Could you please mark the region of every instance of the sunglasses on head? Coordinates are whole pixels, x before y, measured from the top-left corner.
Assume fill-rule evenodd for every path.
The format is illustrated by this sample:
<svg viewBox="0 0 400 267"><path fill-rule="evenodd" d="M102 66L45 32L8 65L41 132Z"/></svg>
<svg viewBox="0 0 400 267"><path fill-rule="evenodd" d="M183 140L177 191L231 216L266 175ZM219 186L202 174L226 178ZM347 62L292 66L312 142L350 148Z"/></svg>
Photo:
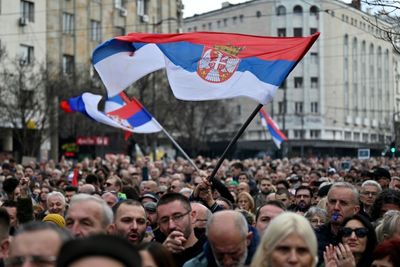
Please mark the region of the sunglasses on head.
<svg viewBox="0 0 400 267"><path fill-rule="evenodd" d="M368 233L368 229L364 228L359 228L353 229L348 227L344 227L341 229L342 235L343 237L347 237L351 236L353 232L354 232L357 237L361 238L366 237L367 233Z"/></svg>

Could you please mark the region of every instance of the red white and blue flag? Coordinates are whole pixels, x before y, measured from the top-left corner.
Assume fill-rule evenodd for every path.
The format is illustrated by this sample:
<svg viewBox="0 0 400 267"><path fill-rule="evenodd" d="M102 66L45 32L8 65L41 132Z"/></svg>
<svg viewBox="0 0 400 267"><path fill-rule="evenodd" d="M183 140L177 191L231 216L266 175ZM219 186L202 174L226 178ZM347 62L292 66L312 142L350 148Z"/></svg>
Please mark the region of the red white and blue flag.
<svg viewBox="0 0 400 267"><path fill-rule="evenodd" d="M262 125L267 128L271 136L273 141L278 148L279 150L282 142L287 140L287 138L284 133L280 130L277 124L269 115L263 108L261 108L259 114L260 114L261 122Z"/></svg>
<svg viewBox="0 0 400 267"><path fill-rule="evenodd" d="M166 69L169 82L172 90L176 98L184 100L203 100L222 99L243 96L251 98L263 104L267 103L274 95L276 90L286 78L291 71L307 52L318 37L319 33L306 37L293 37L289 38L273 37L264 37L248 35L211 32L195 32L197 33L174 34L161 34L133 33L112 39L102 44L95 49L92 56L92 61L104 84L109 98L117 95L133 83L148 74L160 69Z"/></svg>
<svg viewBox="0 0 400 267"><path fill-rule="evenodd" d="M76 97L70 98L66 101L61 101L61 108L67 112L80 112L85 115L94 120L107 125L127 131L137 133L153 133L161 131L162 129L160 125L154 118L143 106L138 100L134 98L130 100L123 91L119 94L106 100L104 111L99 111L98 106L102 98L102 96L89 93L85 93Z"/></svg>

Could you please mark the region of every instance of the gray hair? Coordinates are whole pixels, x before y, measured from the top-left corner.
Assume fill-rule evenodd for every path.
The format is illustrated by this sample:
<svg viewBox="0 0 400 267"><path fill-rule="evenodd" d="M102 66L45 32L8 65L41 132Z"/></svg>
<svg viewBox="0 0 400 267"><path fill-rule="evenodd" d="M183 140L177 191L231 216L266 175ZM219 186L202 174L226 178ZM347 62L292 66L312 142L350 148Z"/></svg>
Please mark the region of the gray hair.
<svg viewBox="0 0 400 267"><path fill-rule="evenodd" d="M113 212L112 210L107 204L104 200L99 197L82 193L78 194L77 194L72 197L70 203L70 207L81 202L90 201L96 202L96 203L100 204L102 211L102 226L105 227L112 223L113 221Z"/></svg>
<svg viewBox="0 0 400 267"><path fill-rule="evenodd" d="M38 221L32 221L21 225L18 229L15 234L15 236L17 236L24 233L28 233L32 232L49 230L55 232L59 237L62 242L63 243L73 238L73 237L70 232L65 229L60 227L55 224L46 222Z"/></svg>
<svg viewBox="0 0 400 267"><path fill-rule="evenodd" d="M325 223L326 221L327 223L327 214L326 210L323 209L319 207L314 207L316 206L312 207L304 214L304 217L308 219L309 220L311 220L312 217L317 216L323 219Z"/></svg>
<svg viewBox="0 0 400 267"><path fill-rule="evenodd" d="M335 182L337 183L333 183L328 193L328 200L329 198L329 193L335 189L336 188L344 188L349 189L352 191L353 195L353 204L359 205L359 192L357 188L353 185L351 183L345 182Z"/></svg>
<svg viewBox="0 0 400 267"><path fill-rule="evenodd" d="M46 200L47 205L48 205L49 199L52 197L58 197L61 201L64 206L66 205L66 202L65 197L62 193L57 191L53 191L53 192L48 193Z"/></svg>
<svg viewBox="0 0 400 267"><path fill-rule="evenodd" d="M379 183L374 180L367 180L363 182L361 186L361 190L362 189L367 186L374 186L379 189L378 190L380 193L382 190L382 189Z"/></svg>
<svg viewBox="0 0 400 267"><path fill-rule="evenodd" d="M400 231L400 211L392 210L390 210L385 213L377 226L375 230L377 236L378 244L386 239L393 237L396 234L400 234L399 229Z"/></svg>
<svg viewBox="0 0 400 267"><path fill-rule="evenodd" d="M228 210L224 210L213 214L210 216L207 222L206 229L206 235L207 237L211 228L212 228L215 221L215 218L220 216L221 215L230 213L232 218L231 218L234 224L236 229L235 233L239 233L242 238L246 238L247 235L249 230L248 229L248 224L244 215L237 211Z"/></svg>
<svg viewBox="0 0 400 267"><path fill-rule="evenodd" d="M271 266L271 255L278 243L292 234L298 235L306 244L313 258L312 267L316 266L318 259L317 253L318 249L316 236L312 227L308 220L302 216L291 212L283 212L273 219L268 227L265 231L251 263L251 267Z"/></svg>

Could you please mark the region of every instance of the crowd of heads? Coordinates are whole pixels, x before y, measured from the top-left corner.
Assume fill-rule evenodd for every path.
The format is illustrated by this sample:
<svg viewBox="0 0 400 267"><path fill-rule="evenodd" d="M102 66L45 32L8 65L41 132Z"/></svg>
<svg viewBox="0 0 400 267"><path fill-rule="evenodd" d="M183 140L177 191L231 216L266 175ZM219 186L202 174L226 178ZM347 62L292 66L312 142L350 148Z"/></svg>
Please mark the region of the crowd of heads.
<svg viewBox="0 0 400 267"><path fill-rule="evenodd" d="M25 263L42 266L117 266L283 266L287 264L303 266L382 266L400 266L400 259L396 252L400 247L400 160L381 157L364 160L345 158L314 158L225 160L214 177L209 177L217 163L216 159L198 157L194 159L196 166L180 158L175 160L168 158L154 161L147 157L132 159L124 155L108 155L103 158L85 159L78 162L64 159L54 162L19 164L11 158L2 159L0 173L1 190L0 227L0 257L6 266L21 266Z"/></svg>

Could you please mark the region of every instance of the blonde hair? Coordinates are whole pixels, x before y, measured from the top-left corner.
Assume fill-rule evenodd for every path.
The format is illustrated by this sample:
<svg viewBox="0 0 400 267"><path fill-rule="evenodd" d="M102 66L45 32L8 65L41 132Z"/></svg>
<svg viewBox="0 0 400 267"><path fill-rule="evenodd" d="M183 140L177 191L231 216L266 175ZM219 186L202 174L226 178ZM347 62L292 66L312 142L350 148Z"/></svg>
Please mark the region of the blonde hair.
<svg viewBox="0 0 400 267"><path fill-rule="evenodd" d="M317 240L313 229L307 219L300 215L290 212L284 212L273 219L263 235L261 241L253 258L251 265L251 267L269 267L271 254L274 250L278 243L291 234L295 234L304 240L313 258L312 267L316 266L318 261L317 250Z"/></svg>
<svg viewBox="0 0 400 267"><path fill-rule="evenodd" d="M249 200L249 202L250 206L248 211L252 213L255 213L255 203L253 198L249 193L245 192L240 192L242 193L239 193L236 199L237 205L241 197L244 197Z"/></svg>
<svg viewBox="0 0 400 267"><path fill-rule="evenodd" d="M379 243L387 239L392 237L396 234L400 233L400 211L392 210L386 212L383 216L383 217L375 229L376 235L377 235L377 239Z"/></svg>

